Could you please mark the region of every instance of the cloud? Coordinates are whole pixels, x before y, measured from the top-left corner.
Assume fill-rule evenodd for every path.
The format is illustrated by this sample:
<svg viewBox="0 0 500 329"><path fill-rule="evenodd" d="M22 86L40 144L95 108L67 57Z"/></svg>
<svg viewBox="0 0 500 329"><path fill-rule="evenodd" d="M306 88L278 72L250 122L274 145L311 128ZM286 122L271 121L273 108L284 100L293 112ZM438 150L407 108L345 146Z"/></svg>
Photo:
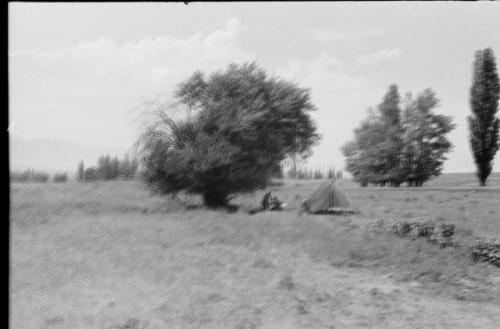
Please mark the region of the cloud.
<svg viewBox="0 0 500 329"><path fill-rule="evenodd" d="M358 63L365 64L372 64L387 60L393 60L398 58L402 56L403 53L401 49L397 48L385 48L369 54L359 56L358 59Z"/></svg>
<svg viewBox="0 0 500 329"><path fill-rule="evenodd" d="M254 57L234 45L242 26L238 18L231 18L224 27L204 36L199 33L185 39L179 39L169 36L160 36L156 38L144 38L134 43L127 43L120 45L113 40L103 37L96 40L83 43L73 47L51 51L13 51L10 56L14 64L14 69L18 68L15 64L24 61L29 61L47 74L62 77L67 74L78 74L91 75L101 78L117 75L142 80L155 81L174 76L200 68L212 69L228 61L247 60Z"/></svg>
<svg viewBox="0 0 500 329"><path fill-rule="evenodd" d="M363 77L354 77L344 73L341 71L342 61L325 52L312 59L307 61L291 60L277 72L280 75L295 81L300 81L301 85L312 89L313 93L322 98L322 94L327 91L329 96L331 92L343 92L355 89L360 86L364 79Z"/></svg>
<svg viewBox="0 0 500 329"><path fill-rule="evenodd" d="M205 33L197 33L185 38L178 38L168 35L153 37L145 37L135 42L119 43L112 39L104 37L65 48L52 50L13 50L9 52L10 90L12 120L16 121L15 131L19 136L29 135L36 137L73 138L98 144L103 136L109 136L111 140L123 143L126 136L131 136L130 118L124 118L126 112L143 102L161 93L170 94L176 85L197 70L208 72L225 68L229 63L255 60L255 56L238 46L242 28L240 20L235 16L213 32ZM115 127L109 129L110 122L114 122Z"/></svg>

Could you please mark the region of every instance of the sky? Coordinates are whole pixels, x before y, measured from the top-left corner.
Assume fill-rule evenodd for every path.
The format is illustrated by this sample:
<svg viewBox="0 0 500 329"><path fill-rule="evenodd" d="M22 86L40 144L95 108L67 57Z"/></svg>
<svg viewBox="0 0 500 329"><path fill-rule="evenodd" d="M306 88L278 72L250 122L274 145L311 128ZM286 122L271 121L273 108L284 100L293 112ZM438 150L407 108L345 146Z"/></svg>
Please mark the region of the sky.
<svg viewBox="0 0 500 329"><path fill-rule="evenodd" d="M353 130L367 114L367 109L380 103L390 84L397 83L402 96L410 91L414 95L426 88L433 88L441 102L435 112L453 116L456 129L448 136L455 146L444 166L444 172L473 172L474 165L469 146L466 117L470 114L469 97L472 63L475 51L491 47L498 59L500 52L500 2L388 2L376 3L336 2L296 3L292 2L218 3L27 3L9 2L9 132L11 137L24 141L62 141L79 145L81 150L106 149L124 153L131 147L140 132L141 115L147 102L158 98L169 100L176 85L198 70L208 73L226 68L229 64L255 61L270 74L294 81L300 86L311 90L312 101L319 109L312 114L322 138L306 165L311 168L345 168L340 147L353 137ZM61 154L46 156L56 168ZM80 157L90 162L95 153L89 151ZM500 154L493 170L500 171Z"/></svg>

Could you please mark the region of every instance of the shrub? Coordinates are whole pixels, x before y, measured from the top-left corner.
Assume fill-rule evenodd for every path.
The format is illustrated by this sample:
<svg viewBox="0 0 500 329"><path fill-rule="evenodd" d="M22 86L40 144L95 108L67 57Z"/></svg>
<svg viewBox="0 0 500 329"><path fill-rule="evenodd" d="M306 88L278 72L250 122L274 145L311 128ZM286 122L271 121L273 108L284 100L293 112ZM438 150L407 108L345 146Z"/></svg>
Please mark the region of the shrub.
<svg viewBox="0 0 500 329"><path fill-rule="evenodd" d="M469 246L470 252L473 260L477 261L481 261L488 262L500 268L500 242L493 240L481 239L473 243Z"/></svg>
<svg viewBox="0 0 500 329"><path fill-rule="evenodd" d="M408 233L412 230L412 224L411 226L410 222L406 221L402 220L404 221L399 221L395 223L392 227L391 232L395 234L396 235L403 237L406 237Z"/></svg>
<svg viewBox="0 0 500 329"><path fill-rule="evenodd" d="M29 181L30 174L31 173L27 170L23 172L17 171L11 172L10 177L11 181L16 182L25 182Z"/></svg>
<svg viewBox="0 0 500 329"><path fill-rule="evenodd" d="M34 172L32 176L31 175L31 180L35 182L47 182L49 179L49 174L45 172L39 171L38 172Z"/></svg>
<svg viewBox="0 0 500 329"><path fill-rule="evenodd" d="M47 182L49 179L49 174L45 172L41 171L36 171L33 169L27 169L26 171L22 172L13 172L10 176L11 180L19 182L29 182L27 181L36 182Z"/></svg>
<svg viewBox="0 0 500 329"><path fill-rule="evenodd" d="M436 226L435 223L430 220L418 220L411 223L411 229L409 233L410 238L418 238L422 237L425 238L429 238L433 233Z"/></svg>
<svg viewBox="0 0 500 329"><path fill-rule="evenodd" d="M442 223L438 226L432 220L426 220L418 219L416 220L405 220L396 222L392 227L391 232L402 237L408 237L412 239L422 238L426 238L429 242L437 244L442 248L449 247L458 247L458 240L453 236L455 231L455 225Z"/></svg>
<svg viewBox="0 0 500 329"><path fill-rule="evenodd" d="M55 173L53 177L53 182L59 183L63 183L67 181L68 177L67 173Z"/></svg>
<svg viewBox="0 0 500 329"><path fill-rule="evenodd" d="M88 167L90 168L86 168L84 172L84 180L85 182L94 181L99 179L99 175L98 171L96 167Z"/></svg>

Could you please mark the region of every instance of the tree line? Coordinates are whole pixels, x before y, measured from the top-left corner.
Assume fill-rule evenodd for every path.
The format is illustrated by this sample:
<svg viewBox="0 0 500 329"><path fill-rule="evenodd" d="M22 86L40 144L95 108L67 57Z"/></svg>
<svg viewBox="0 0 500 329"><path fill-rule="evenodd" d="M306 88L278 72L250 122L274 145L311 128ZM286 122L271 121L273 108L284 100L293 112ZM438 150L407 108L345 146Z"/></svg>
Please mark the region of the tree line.
<svg viewBox="0 0 500 329"><path fill-rule="evenodd" d="M281 175L279 178L302 179L326 179L324 178L333 179L342 179L342 171L338 170L337 172L333 167L325 171L318 169L312 170L314 169L300 168L299 169L292 167L287 171L285 175Z"/></svg>
<svg viewBox="0 0 500 329"><path fill-rule="evenodd" d="M86 168L83 161L79 161L77 172L77 180L83 182L102 180L111 180L119 178L130 179L135 177L138 167L138 159L134 157L131 159L127 153L121 160L116 156L112 157L108 154L100 156L97 161L97 165L88 167Z"/></svg>
<svg viewBox="0 0 500 329"><path fill-rule="evenodd" d="M451 116L440 115L433 112L439 105L439 100L432 88L425 89L414 97L409 93L401 100L397 84L392 84L376 109L370 109L368 115L354 131L354 139L346 143L341 150L346 158L346 169L361 186L374 185L398 186L405 182L410 186L420 186L432 177L440 175L446 156L454 147L446 135L455 128ZM468 117L470 146L476 166L476 175L480 185L484 187L492 170L494 157L500 147L500 119L496 117L500 93L500 86L495 57L492 48L476 51L473 67L472 85L470 91L470 106L472 114Z"/></svg>
<svg viewBox="0 0 500 329"><path fill-rule="evenodd" d="M29 168L23 171L14 171L10 173L10 177L11 181L16 182L33 182L44 183L49 181L50 177L49 173L31 168ZM57 183L61 183L66 182L68 178L68 174L65 172L59 172L52 175L52 181Z"/></svg>

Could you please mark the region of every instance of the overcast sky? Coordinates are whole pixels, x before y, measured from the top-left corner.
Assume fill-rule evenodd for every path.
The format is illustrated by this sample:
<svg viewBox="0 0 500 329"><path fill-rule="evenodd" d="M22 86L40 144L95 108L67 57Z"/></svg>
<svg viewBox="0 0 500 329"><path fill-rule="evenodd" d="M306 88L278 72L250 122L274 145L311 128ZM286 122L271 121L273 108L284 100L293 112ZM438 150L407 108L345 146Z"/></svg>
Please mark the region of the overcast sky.
<svg viewBox="0 0 500 329"><path fill-rule="evenodd" d="M175 85L199 69L208 72L224 68L231 62L255 61L270 73L295 80L299 85L311 89L313 101L319 109L313 116L323 137L309 161L310 168L343 167L345 163L339 148L352 137L352 131L365 116L367 107L379 104L390 83L398 83L402 96L408 91L416 93L428 87L433 88L442 102L438 113L452 115L458 128L449 136L456 147L445 164L445 172L469 172L474 170L467 137L466 117L469 113L469 93L473 57L476 50L491 47L498 59L500 55L500 3L491 2L471 3L456 2L320 3L193 3L189 4L131 3L9 3L9 27L10 135L26 139L59 139L88 146L107 145L124 151L132 145L138 133L138 105L161 95L170 95ZM500 171L500 155L496 156L495 171Z"/></svg>

